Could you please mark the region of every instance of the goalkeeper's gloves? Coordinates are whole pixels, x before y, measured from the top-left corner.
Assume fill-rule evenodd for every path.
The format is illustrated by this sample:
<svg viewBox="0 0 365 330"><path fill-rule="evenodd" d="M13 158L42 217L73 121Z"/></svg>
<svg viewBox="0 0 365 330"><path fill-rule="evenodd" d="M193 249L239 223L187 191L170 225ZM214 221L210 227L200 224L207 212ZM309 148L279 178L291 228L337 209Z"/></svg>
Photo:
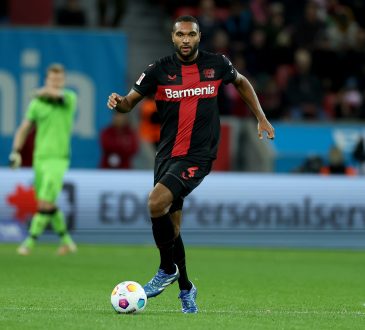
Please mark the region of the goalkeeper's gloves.
<svg viewBox="0 0 365 330"><path fill-rule="evenodd" d="M15 169L16 168L20 167L22 163L22 159L21 154L17 151L12 151L9 156L10 167Z"/></svg>

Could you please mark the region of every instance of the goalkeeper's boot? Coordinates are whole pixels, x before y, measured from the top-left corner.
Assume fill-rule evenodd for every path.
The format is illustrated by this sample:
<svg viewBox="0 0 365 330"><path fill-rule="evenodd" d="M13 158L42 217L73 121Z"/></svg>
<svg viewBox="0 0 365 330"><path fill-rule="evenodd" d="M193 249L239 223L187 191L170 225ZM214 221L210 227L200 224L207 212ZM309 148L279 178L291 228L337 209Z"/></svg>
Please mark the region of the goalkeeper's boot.
<svg viewBox="0 0 365 330"><path fill-rule="evenodd" d="M175 273L171 274L166 274L164 270L163 269L159 269L155 276L144 286L144 288L147 298L150 298L155 297L161 293L167 286L173 283L178 279L180 274L178 268L175 264L176 268L176 269Z"/></svg>
<svg viewBox="0 0 365 330"><path fill-rule="evenodd" d="M17 254L24 256L27 256L31 254L31 249L23 245L20 245L17 249Z"/></svg>
<svg viewBox="0 0 365 330"><path fill-rule="evenodd" d="M77 246L74 242L70 242L66 244L63 244L58 248L57 253L60 256L66 255L72 253L76 253L77 251Z"/></svg>
<svg viewBox="0 0 365 330"><path fill-rule="evenodd" d="M30 255L35 245L35 238L31 237L27 237L17 249L17 252L19 255L26 256Z"/></svg>
<svg viewBox="0 0 365 330"><path fill-rule="evenodd" d="M196 313L198 312L198 308L196 302L197 293L197 289L192 282L192 288L189 290L181 290L181 291L178 297L181 301L182 305L182 312L185 313Z"/></svg>

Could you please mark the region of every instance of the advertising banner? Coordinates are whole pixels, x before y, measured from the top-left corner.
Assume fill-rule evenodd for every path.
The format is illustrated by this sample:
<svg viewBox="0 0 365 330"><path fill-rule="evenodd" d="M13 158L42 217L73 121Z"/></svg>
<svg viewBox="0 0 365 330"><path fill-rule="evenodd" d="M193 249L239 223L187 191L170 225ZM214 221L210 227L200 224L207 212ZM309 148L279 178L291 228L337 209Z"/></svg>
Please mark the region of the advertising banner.
<svg viewBox="0 0 365 330"><path fill-rule="evenodd" d="M318 245L335 246L365 246L364 238L365 230L365 178L359 177L331 176L324 177L318 176L243 174L233 173L211 173L193 193L186 198L183 211L183 234L192 242L200 244L229 244L274 245L287 246L294 245L314 246ZM138 242L145 241L152 242L150 220L147 207L148 194L152 187L153 175L151 171L90 171L72 170L66 175L64 188L58 203L65 213L70 227L76 234L92 237L97 241ZM14 171L3 169L0 173L0 224L10 223L24 224L36 209L35 197L32 188L32 172L27 170Z"/></svg>

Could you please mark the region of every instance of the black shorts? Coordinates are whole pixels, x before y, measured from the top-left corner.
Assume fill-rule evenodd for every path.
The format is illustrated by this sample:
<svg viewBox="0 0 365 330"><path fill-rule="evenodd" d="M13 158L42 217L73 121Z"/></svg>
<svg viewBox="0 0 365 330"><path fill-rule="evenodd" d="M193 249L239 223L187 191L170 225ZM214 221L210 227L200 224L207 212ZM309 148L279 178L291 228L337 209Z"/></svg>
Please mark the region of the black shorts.
<svg viewBox="0 0 365 330"><path fill-rule="evenodd" d="M172 158L170 159L156 159L154 173L154 185L160 183L167 187L172 192L174 199L171 207L170 208L170 214L176 211L182 209L184 198L194 190L203 180L206 175L208 175L212 167L212 160L198 162L180 158Z"/></svg>

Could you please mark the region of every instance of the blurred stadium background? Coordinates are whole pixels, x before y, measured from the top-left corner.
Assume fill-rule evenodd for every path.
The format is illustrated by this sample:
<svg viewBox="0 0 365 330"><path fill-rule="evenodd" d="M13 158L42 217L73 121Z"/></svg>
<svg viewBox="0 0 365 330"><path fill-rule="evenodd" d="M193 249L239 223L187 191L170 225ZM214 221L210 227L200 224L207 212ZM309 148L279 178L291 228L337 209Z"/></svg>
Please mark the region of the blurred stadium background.
<svg viewBox="0 0 365 330"><path fill-rule="evenodd" d="M32 135L24 151L25 167L14 172L7 168L13 135L23 117L33 90L42 84L46 67L52 62L63 62L68 72L67 85L79 94L79 105L72 143L72 160L59 203L67 216L68 222L77 242L152 243L146 199L152 184L156 118L151 100L141 103L130 116L130 124L139 141L135 154L122 169L101 168L101 133L112 121L111 112L106 109L106 100L111 91L126 93L149 63L172 52L170 34L172 19L183 14L190 14L199 18L202 34L201 48L226 54L234 64L254 85L266 114L276 128L275 141L259 141L256 136L256 122L231 85L222 87L219 103L222 114L221 144L214 171L186 201L184 227L186 240L189 244L365 248L365 179L361 161L361 148L355 151L365 131L365 2L360 0L311 0L294 1L246 0L228 1L216 0L186 1L160 0L118 1L78 0L1 0L0 8L0 242L19 242L24 236L27 223L35 209L31 168Z"/></svg>

